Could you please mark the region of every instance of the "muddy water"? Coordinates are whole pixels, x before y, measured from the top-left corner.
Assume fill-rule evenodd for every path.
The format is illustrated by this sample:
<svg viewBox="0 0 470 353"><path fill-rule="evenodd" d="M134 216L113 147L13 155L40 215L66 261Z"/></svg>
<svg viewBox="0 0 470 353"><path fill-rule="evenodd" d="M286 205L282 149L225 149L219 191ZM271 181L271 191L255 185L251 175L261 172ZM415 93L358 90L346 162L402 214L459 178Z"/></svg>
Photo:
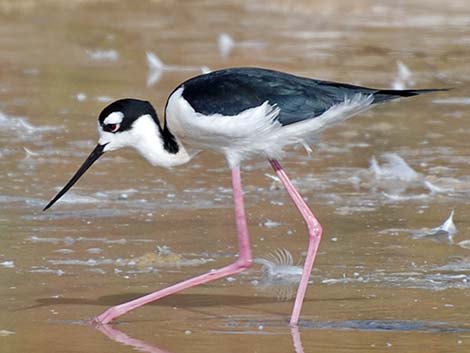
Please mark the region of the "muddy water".
<svg viewBox="0 0 470 353"><path fill-rule="evenodd" d="M465 0L412 2L356 1L353 5L338 1L278 1L263 3L149 1L131 5L116 1L22 2L1 0L0 5L0 299L0 352L128 352L137 349L149 352L314 352L387 351L468 352L470 348L469 152L469 80L470 7ZM211 69L245 65L263 66L319 78L382 87L454 87L454 91L430 95L380 106L323 134L309 157L302 148L291 150L283 164L322 222L326 230L297 332L287 326L296 278L270 278L260 263L242 275L189 290L133 312L100 332L84 322L113 305L231 262L236 253L229 175L221 156L200 154L191 164L169 171L150 167L130 150L104 156L62 202L44 214L41 209L76 169L95 144L96 115L108 101L128 95L152 100L160 110L173 86L207 67ZM265 161L246 163L243 174L254 256L272 261L277 248L288 250L296 266L303 258L306 245L304 226ZM453 211L458 234L438 236L436 229ZM156 53L167 66L161 73L147 66L146 52ZM217 37L225 31L236 43L222 52Z"/></svg>

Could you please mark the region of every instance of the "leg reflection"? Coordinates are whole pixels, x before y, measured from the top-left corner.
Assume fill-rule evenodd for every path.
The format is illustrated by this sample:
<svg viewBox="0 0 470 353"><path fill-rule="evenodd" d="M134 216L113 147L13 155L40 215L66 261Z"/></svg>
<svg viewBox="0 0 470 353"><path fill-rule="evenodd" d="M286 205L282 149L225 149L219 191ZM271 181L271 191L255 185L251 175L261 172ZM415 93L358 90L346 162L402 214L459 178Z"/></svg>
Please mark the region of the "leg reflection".
<svg viewBox="0 0 470 353"><path fill-rule="evenodd" d="M106 325L101 325L94 327L98 330L107 336L107 337L116 342L124 345L133 347L135 350L143 352L154 353L171 353L161 349L157 347L140 340L129 337L128 335L118 330L110 325L104 324Z"/></svg>
<svg viewBox="0 0 470 353"><path fill-rule="evenodd" d="M121 331L110 325L101 325L94 327L112 340L123 345L129 346L133 347L136 351L151 353L170 353L170 352L159 348L143 341L129 337L129 336ZM302 345L301 338L298 326L293 326L290 328L292 337L294 349L296 353L305 353Z"/></svg>
<svg viewBox="0 0 470 353"><path fill-rule="evenodd" d="M291 334L292 336L294 349L296 353L304 353L303 345L302 345L300 333L299 328L297 325L293 325L292 327L291 325Z"/></svg>

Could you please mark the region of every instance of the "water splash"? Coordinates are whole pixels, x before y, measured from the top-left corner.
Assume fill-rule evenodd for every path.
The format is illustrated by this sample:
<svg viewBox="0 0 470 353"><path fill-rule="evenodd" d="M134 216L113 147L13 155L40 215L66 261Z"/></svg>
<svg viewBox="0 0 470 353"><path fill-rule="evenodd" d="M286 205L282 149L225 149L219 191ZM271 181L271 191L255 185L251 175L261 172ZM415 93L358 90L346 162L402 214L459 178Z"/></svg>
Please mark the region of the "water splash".
<svg viewBox="0 0 470 353"><path fill-rule="evenodd" d="M263 257L255 258L253 262L262 265L265 272L268 278L272 280L277 280L296 281L300 280L303 271L302 267L294 265L293 255L286 249L277 249L273 252L268 254Z"/></svg>

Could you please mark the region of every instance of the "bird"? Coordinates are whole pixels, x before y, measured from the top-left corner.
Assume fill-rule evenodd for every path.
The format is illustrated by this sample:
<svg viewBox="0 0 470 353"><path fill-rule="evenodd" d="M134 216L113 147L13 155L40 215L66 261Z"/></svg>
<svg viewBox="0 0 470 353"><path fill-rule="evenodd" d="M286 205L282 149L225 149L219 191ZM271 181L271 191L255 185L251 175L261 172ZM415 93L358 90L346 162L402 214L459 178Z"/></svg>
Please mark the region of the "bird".
<svg viewBox="0 0 470 353"><path fill-rule="evenodd" d="M68 191L102 154L126 147L133 148L152 165L169 168L187 163L200 152L210 150L223 155L231 172L233 198L239 254L234 262L226 266L156 291L133 300L109 308L91 321L97 325L104 325L125 314L148 303L191 287L236 274L250 267L253 263L242 190L241 163L258 157L267 159L306 223L308 236L308 249L290 319L290 326L298 325L302 305L323 231L321 224L292 183L279 161L283 158L287 147L300 144L305 146L323 130L379 103L447 89L421 89L401 90L377 89L298 76L288 73L257 67L237 67L223 69L192 77L177 86L169 96L164 109L164 120L160 122L156 110L149 101L131 98L124 98L112 102L101 111L98 118L99 142L85 161L68 182L44 208L48 209Z"/></svg>

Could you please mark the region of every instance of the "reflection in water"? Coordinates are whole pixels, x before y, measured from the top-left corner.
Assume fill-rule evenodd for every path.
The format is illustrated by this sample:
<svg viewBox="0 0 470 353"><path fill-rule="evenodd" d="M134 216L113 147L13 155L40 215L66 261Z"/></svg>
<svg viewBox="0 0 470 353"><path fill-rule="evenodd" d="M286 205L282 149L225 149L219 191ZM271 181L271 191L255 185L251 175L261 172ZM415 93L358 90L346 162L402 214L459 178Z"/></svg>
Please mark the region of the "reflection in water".
<svg viewBox="0 0 470 353"><path fill-rule="evenodd" d="M169 352L152 345L140 340L129 337L128 335L116 329L109 325L100 325L95 328L98 330L107 336L107 337L116 342L128 346L130 346L137 350L142 352L155 353L169 353Z"/></svg>
<svg viewBox="0 0 470 353"><path fill-rule="evenodd" d="M297 325L293 325L295 326L291 326L291 334L292 336L294 349L296 353L304 353L303 345L302 345L300 333L299 328Z"/></svg>
<svg viewBox="0 0 470 353"><path fill-rule="evenodd" d="M311 330L323 330L343 332L348 331L354 331L358 332L362 331L377 332L404 332L442 333L467 334L470 330L470 326L466 324L459 325L438 321L392 320L360 320L338 321L310 321L302 320L301 324L304 329ZM108 325L101 325L94 327L112 340L123 345L130 346L139 351L151 353L169 353L169 351L161 349L151 344L138 339L133 338L112 326ZM299 327L293 324L290 329L294 350L297 353L304 353ZM242 320L236 323L242 327L247 324ZM234 334L238 334L243 333L243 331L233 331ZM227 333L227 331L218 331L218 333ZM250 323L248 327L252 324L251 319L249 319ZM245 331L248 334L253 331Z"/></svg>
<svg viewBox="0 0 470 353"><path fill-rule="evenodd" d="M150 353L170 353L170 352L159 348L153 345L138 339L133 338L124 333L116 328L109 325L99 325L95 328L112 340L123 345L130 346L138 351ZM299 327L295 325L296 326L291 326L290 330L292 337L294 349L296 353L304 353L303 345L302 345Z"/></svg>

